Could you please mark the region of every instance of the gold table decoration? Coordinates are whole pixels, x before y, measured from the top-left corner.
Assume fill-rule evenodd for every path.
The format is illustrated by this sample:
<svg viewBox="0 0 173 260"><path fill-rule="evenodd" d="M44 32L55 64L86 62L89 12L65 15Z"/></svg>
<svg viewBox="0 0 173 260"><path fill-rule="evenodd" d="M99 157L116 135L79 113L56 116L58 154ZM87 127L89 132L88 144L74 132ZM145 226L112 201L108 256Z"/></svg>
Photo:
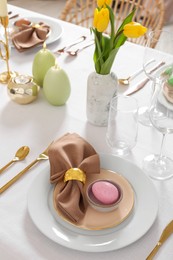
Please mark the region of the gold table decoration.
<svg viewBox="0 0 173 260"><path fill-rule="evenodd" d="M18 75L13 77L9 80L7 89L8 93L8 94L13 101L19 104L28 104L32 102L37 98L40 88L34 81L32 77L27 75Z"/></svg>
<svg viewBox="0 0 173 260"><path fill-rule="evenodd" d="M9 47L8 34L7 29L9 21L8 14L7 16L1 17L0 18L1 23L4 28L5 34L5 42L1 40L0 41L0 57L4 60L6 61L7 69L7 71L0 74L0 83L7 84L11 78L17 75L17 73L13 71L10 71L9 64ZM1 47L2 45L5 50L5 54L3 54L2 47Z"/></svg>

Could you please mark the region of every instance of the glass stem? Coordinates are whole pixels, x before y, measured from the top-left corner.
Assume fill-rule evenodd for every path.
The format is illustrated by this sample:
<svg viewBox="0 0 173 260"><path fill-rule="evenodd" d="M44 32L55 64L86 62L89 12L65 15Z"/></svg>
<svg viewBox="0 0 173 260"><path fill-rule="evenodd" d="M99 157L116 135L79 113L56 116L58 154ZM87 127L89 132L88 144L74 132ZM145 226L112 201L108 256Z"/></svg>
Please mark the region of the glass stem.
<svg viewBox="0 0 173 260"><path fill-rule="evenodd" d="M152 100L155 90L155 83L156 85L155 81L152 81L150 88L151 86L151 90L149 98L148 109L147 108L148 112L149 113L152 102Z"/></svg>
<svg viewBox="0 0 173 260"><path fill-rule="evenodd" d="M166 134L163 134L162 139L160 151L159 157L159 161L162 157L163 155L163 150L164 142Z"/></svg>
<svg viewBox="0 0 173 260"><path fill-rule="evenodd" d="M152 83L151 88L151 92L149 100L148 113L149 113L151 106L155 97L155 96L160 88L161 86L161 84L159 80L155 79Z"/></svg>

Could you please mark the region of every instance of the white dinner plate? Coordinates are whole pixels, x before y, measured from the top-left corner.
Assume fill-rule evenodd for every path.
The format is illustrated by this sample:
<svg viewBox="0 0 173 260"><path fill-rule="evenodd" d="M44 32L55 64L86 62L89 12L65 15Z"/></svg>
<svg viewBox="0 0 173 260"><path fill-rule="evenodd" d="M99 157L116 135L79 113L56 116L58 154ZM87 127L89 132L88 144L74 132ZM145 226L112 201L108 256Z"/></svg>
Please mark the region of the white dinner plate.
<svg viewBox="0 0 173 260"><path fill-rule="evenodd" d="M52 20L48 18L36 17L33 16L33 17L26 16L24 17L23 18L25 18L32 22L32 23L36 23L43 22L48 25L50 26L50 33L48 37L45 42L46 42L47 45L56 41L62 36L63 31L62 27L59 23L58 21ZM13 27L14 22L20 19L23 19L21 18L23 17L18 18L20 17L17 18L12 21L11 20L9 26Z"/></svg>
<svg viewBox="0 0 173 260"><path fill-rule="evenodd" d="M158 197L154 186L151 180L146 176L142 170L135 165L127 161L122 158L110 155L106 155L100 154L101 163L101 167L120 173L131 183L135 193L135 205L132 213L124 222L114 228L94 231L95 230L84 230L71 225L60 218L54 216L52 205L52 193L54 185L51 185L49 180L50 176L50 167L48 166L41 172L37 175L29 189L28 196L28 211L34 223L41 232L50 239L63 246L77 250L91 252L104 252L119 249L128 245L136 241L146 233L152 225L156 218L158 210Z"/></svg>

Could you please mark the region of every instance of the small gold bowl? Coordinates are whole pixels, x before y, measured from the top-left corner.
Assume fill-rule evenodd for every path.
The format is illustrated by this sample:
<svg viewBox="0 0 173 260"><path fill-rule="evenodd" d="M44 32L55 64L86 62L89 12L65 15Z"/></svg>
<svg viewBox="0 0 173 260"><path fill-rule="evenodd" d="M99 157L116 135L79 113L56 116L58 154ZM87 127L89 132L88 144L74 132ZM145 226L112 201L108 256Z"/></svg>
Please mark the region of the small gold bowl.
<svg viewBox="0 0 173 260"><path fill-rule="evenodd" d="M93 182L87 187L86 194L87 200L90 206L94 208L96 210L102 212L109 212L114 210L117 209L123 197L123 192L120 186L116 183L110 180L105 180L101 179ZM92 190L92 186L97 182L107 182L113 185L117 188L119 194L117 199L113 203L109 204L105 204L98 200L94 195Z"/></svg>
<svg viewBox="0 0 173 260"><path fill-rule="evenodd" d="M19 75L15 77L12 77L8 84L8 94L13 101L19 104L27 104L33 102L37 97L40 89L38 85L34 82L32 77L31 76L23 75Z"/></svg>

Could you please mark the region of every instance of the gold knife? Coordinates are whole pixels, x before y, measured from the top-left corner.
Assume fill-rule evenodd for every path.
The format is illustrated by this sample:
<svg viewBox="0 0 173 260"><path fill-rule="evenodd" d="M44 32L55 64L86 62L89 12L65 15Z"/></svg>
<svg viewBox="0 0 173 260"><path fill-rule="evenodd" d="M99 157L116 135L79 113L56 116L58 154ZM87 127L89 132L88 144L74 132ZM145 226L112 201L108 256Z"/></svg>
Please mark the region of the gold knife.
<svg viewBox="0 0 173 260"><path fill-rule="evenodd" d="M143 80L134 87L131 89L127 90L122 94L127 96L131 95L135 93L144 87L150 80L149 78L146 78ZM165 64L165 62L162 62L160 63L150 71L149 70L149 74L153 72Z"/></svg>
<svg viewBox="0 0 173 260"><path fill-rule="evenodd" d="M162 233L158 242L154 248L146 259L147 260L152 260L154 256L155 256L159 249L162 245L173 232L173 219L165 228Z"/></svg>

